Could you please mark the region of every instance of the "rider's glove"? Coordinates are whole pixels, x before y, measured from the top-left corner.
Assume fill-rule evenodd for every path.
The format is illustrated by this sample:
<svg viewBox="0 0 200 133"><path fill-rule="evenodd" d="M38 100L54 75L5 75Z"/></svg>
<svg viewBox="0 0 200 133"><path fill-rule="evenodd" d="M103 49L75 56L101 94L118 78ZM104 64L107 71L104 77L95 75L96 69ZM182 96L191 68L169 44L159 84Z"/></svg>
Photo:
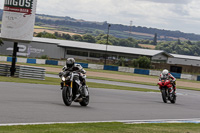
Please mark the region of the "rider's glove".
<svg viewBox="0 0 200 133"><path fill-rule="evenodd" d="M60 78L63 74L63 72L59 72L59 76Z"/></svg>

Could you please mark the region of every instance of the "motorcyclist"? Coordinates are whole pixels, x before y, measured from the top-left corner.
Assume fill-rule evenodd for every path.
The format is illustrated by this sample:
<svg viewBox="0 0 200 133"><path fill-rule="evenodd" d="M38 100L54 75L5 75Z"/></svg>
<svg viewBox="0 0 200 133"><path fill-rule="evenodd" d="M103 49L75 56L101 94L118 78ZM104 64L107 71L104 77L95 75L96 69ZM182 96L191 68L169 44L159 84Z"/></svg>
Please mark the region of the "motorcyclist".
<svg viewBox="0 0 200 133"><path fill-rule="evenodd" d="M75 71L78 73L79 73L79 78L83 87L84 85L85 87L86 83L85 79L84 74L86 74L86 72L80 64L75 64L75 59L73 58L69 58L66 60L66 64L62 69L62 70L59 74L60 78L62 76L63 72L68 71L72 72ZM61 90L63 86L61 83Z"/></svg>
<svg viewBox="0 0 200 133"><path fill-rule="evenodd" d="M161 81L162 78L167 78L168 80L172 80L171 81L174 91L176 91L176 78L170 74L168 70L166 69L164 69L161 73L159 77L159 81Z"/></svg>

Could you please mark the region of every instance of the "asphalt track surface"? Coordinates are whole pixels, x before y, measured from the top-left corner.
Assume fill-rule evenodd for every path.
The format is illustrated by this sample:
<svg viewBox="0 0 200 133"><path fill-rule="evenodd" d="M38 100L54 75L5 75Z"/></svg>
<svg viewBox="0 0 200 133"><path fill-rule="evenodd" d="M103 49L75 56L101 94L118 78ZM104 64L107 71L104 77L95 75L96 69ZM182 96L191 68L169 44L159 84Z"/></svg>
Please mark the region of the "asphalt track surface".
<svg viewBox="0 0 200 133"><path fill-rule="evenodd" d="M36 84L16 83L0 82L0 124L19 123L32 123L55 122L68 122L91 121L104 121L127 120L143 120L166 119L183 119L200 118L200 92L196 91L181 90L177 90L177 95L178 95L176 104L166 103L168 104L162 102L161 94L159 93L139 92L107 89L89 88L90 92L90 102L87 107L83 107L78 104L80 103L74 103L69 107L64 105L62 100L60 87L55 85L40 85ZM109 82L111 84L115 82Z"/></svg>

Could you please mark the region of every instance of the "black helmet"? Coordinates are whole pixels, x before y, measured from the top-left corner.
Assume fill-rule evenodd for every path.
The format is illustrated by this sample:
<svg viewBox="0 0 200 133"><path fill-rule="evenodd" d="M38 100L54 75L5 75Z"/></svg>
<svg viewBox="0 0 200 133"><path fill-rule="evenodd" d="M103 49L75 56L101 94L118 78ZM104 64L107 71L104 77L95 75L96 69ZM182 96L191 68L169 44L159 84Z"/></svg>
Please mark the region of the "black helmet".
<svg viewBox="0 0 200 133"><path fill-rule="evenodd" d="M68 68L72 68L70 67L74 66L75 62L74 58L68 58L66 62L67 69Z"/></svg>

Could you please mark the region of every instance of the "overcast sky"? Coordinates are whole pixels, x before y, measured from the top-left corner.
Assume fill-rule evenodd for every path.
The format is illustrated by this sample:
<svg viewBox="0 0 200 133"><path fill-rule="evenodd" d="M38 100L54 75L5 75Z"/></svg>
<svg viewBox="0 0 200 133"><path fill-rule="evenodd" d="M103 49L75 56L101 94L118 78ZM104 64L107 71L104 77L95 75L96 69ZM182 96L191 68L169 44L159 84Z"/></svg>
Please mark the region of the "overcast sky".
<svg viewBox="0 0 200 133"><path fill-rule="evenodd" d="M38 4L37 5L37 14L44 14L60 16L68 16L77 19L81 19L89 21L97 21L101 22L106 21L109 23L118 24L130 25L130 21L132 21L134 26L142 26L162 29L171 30L178 30L187 33L195 33L200 34L200 0L37 0ZM0 8L3 9L4 0L0 0Z"/></svg>

